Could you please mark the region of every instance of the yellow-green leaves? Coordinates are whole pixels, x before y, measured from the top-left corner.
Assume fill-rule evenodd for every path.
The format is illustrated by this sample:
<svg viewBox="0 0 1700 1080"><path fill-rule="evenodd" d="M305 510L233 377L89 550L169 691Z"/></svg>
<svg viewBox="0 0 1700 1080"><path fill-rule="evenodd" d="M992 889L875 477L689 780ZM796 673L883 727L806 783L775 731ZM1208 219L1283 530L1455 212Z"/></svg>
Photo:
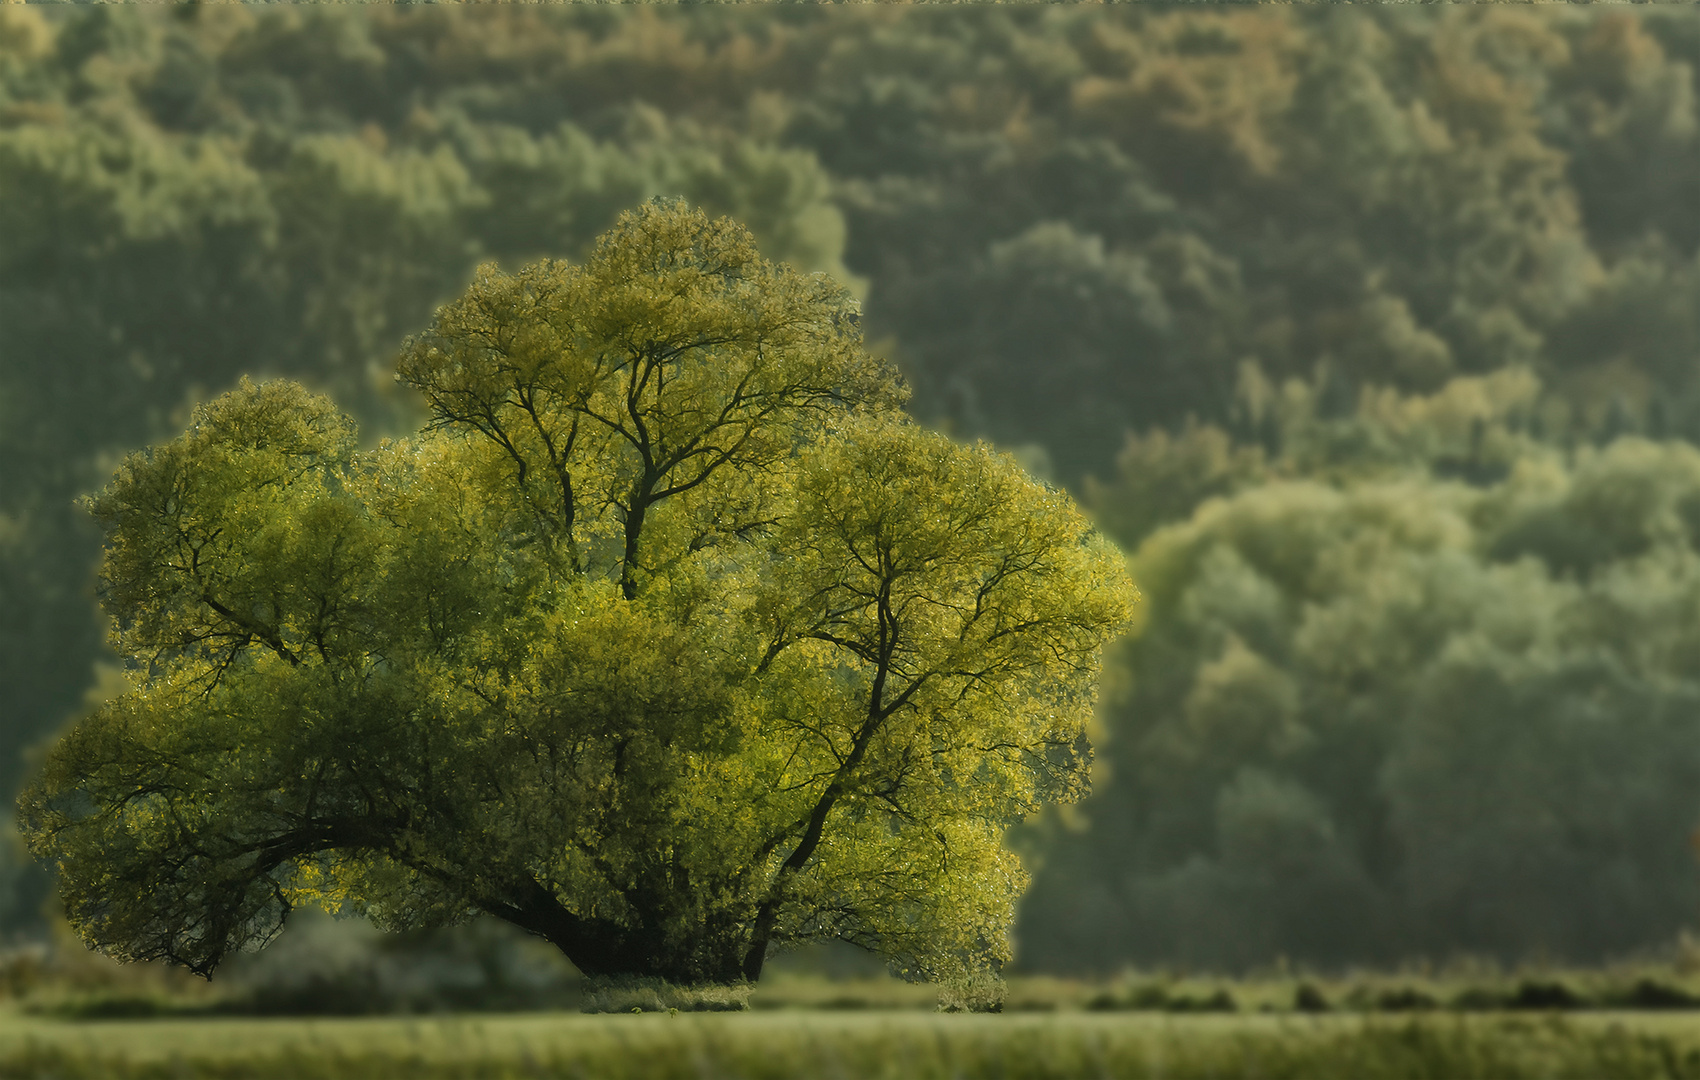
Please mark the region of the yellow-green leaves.
<svg viewBox="0 0 1700 1080"><path fill-rule="evenodd" d="M431 330L411 340L403 352L398 377L422 390L439 425L475 432L499 446L511 461L515 483L535 515L540 531L576 568L613 568L628 599L670 553L644 549L643 530L652 506L715 483L740 488L740 474L772 468L829 413L853 405L888 411L902 400L894 374L862 351L854 300L825 275L803 275L760 259L746 230L725 218L715 221L680 204L652 203L622 216L582 268L547 261L510 276L485 266L466 295L441 309ZM700 545L719 531L747 527L764 519L753 505L682 541ZM585 532L610 519L618 524L622 542L609 551L584 551Z"/></svg>
<svg viewBox="0 0 1700 1080"><path fill-rule="evenodd" d="M1100 649L1125 624L1135 594L1112 547L1097 538L1065 496L1025 476L1011 458L982 446L966 447L899 421L849 418L801 459L794 502L777 535L785 558L775 567L761 611L779 658L773 665L796 679L799 660L816 670L808 694L769 697L774 736L794 742L791 771L813 770L807 821L776 879L778 933L807 938L826 916L832 935L871 944L918 971L941 973L1007 955L1006 927L1026 877L999 841L1003 828L1049 801L1069 801L1083 793L1086 776L1083 732L1092 710Z"/></svg>
<svg viewBox="0 0 1700 1080"><path fill-rule="evenodd" d="M238 389L196 412L191 430L167 445L129 456L108 489L88 503L108 534L102 580L117 627L116 645L127 654L158 657L178 651L225 654L257 641L294 663L309 644L331 647L343 614L364 592L354 579L369 558L359 504L341 496L340 487L353 458L353 425L327 402L285 382L257 386L244 380Z"/></svg>
<svg viewBox="0 0 1700 1080"><path fill-rule="evenodd" d="M361 911L395 928L491 913L550 939L584 970L698 981L756 978L770 948L826 937L867 945L910 972L944 974L1008 957L1007 926L1026 877L1000 838L1010 822L1084 789L1085 739L1102 645L1126 622L1133 595L1119 558L1066 499L985 446L960 447L901 418L896 377L862 350L853 304L836 284L761 261L743 228L675 205L653 204L623 217L583 267L543 262L509 277L489 268L401 356L401 376L426 393L434 423L419 435L357 455L351 425L322 400L288 384L244 385L202 410L184 437L130 459L92 508L108 530L107 597L135 690L89 718L56 749L22 805L36 853L61 860L68 912L88 939L122 957L164 957L209 973L230 949L267 940L297 901Z"/></svg>
<svg viewBox="0 0 1700 1080"><path fill-rule="evenodd" d="M1012 459L983 446L965 447L907 424L851 420L804 461L797 502L781 541L793 556L776 573L792 605L785 615L789 633L831 643L838 664L848 665L867 681L868 699L855 706L858 716L918 724L954 751L973 744L978 755L1043 755L1046 742L1065 747L1078 737L1091 711L1099 648L1127 621L1133 593L1112 547L1096 536L1067 496L1026 477Z"/></svg>

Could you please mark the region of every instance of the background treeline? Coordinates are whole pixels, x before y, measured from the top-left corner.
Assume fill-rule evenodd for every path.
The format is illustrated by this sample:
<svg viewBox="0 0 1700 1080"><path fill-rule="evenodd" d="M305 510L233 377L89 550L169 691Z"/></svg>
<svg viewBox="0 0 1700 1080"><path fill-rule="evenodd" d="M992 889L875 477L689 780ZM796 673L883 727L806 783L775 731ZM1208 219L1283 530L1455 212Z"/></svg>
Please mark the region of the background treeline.
<svg viewBox="0 0 1700 1080"><path fill-rule="evenodd" d="M1468 952L1590 960L1659 942L1700 920L1700 874L1689 842L1700 816L1700 17L1696 8L1437 9L326 7L29 8L5 5L0 27L0 794L16 790L31 746L58 729L98 687L102 629L88 598L98 539L72 499L101 484L119 452L161 436L241 373L289 375L333 392L376 434L399 428L415 407L388 378L394 349L484 261L576 255L622 209L650 195L677 195L750 224L768 255L850 280L864 296L866 332L910 377L916 414L960 436L992 438L1076 493L1130 552L1148 602L1110 674L1094 799L1015 838L1040 869L1019 928L1024 966L1057 971L1167 962L1234 968L1282 956L1325 965ZM0 934L34 918L43 881L0 853Z"/></svg>

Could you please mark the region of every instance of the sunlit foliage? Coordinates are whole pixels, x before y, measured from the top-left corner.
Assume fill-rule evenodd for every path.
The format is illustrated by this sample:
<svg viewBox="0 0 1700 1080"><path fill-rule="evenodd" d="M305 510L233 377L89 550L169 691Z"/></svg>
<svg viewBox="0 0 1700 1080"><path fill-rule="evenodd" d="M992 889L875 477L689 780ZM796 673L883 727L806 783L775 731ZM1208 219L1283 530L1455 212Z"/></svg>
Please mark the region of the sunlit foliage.
<svg viewBox="0 0 1700 1080"><path fill-rule="evenodd" d="M762 261L741 225L655 202L622 217L584 264L538 263L511 277L489 267L402 352L399 376L423 391L433 421L421 435L358 452L352 422L292 382L247 383L199 410L183 437L128 458L90 508L108 533L102 588L130 686L57 743L20 805L35 855L58 861L67 916L90 943L124 959L164 958L209 975L231 949L266 941L301 901L364 913L397 930L492 914L550 940L585 973L660 976L684 982L755 980L771 948L812 940L849 940L918 975L948 975L1008 959L1007 930L1026 875L1001 838L1009 823L1082 793L1100 649L1125 623L1133 597L1119 557L1064 496L984 445L963 447L905 422L893 373L862 350L853 302L834 281Z"/></svg>

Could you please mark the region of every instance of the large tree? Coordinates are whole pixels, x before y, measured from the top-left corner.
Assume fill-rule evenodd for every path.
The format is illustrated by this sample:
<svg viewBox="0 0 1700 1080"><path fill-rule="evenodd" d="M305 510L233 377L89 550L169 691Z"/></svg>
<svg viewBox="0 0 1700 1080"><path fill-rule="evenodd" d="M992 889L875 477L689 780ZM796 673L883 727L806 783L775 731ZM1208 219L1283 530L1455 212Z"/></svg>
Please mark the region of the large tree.
<svg viewBox="0 0 1700 1080"><path fill-rule="evenodd" d="M232 949L266 942L301 901L362 912L396 929L493 914L552 941L585 973L657 975L688 982L756 979L771 948L819 938L853 941L918 974L945 974L1007 956L1007 931L1025 874L1001 839L1011 821L1083 791L1085 741L1102 645L1127 620L1132 594L1119 558L1066 499L985 446L960 446L905 422L896 378L862 349L855 303L830 279L762 261L740 225L655 202L622 217L582 267L546 261L509 276L489 268L402 351L398 376L424 394L432 420L420 434L364 452L332 403L287 382L248 383L199 410L185 435L128 459L90 508L108 534L102 592L130 684L54 746L19 807L35 855L58 860L68 917L89 942L122 959L164 958L208 975Z"/></svg>

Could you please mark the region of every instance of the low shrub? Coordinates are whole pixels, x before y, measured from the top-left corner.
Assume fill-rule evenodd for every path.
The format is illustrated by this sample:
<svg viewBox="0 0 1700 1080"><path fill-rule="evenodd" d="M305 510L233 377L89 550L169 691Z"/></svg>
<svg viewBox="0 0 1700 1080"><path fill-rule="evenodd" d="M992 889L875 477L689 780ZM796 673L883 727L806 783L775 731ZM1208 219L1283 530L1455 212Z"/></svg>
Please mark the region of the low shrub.
<svg viewBox="0 0 1700 1080"><path fill-rule="evenodd" d="M0 950L0 1000L22 997L51 978L47 946L38 945Z"/></svg>
<svg viewBox="0 0 1700 1080"><path fill-rule="evenodd" d="M1456 994L1450 1001L1450 1007L1455 1010L1469 1012L1489 1011L1507 1008L1509 999L1505 993L1497 988L1472 986Z"/></svg>
<svg viewBox="0 0 1700 1080"><path fill-rule="evenodd" d="M1294 991L1293 1007L1295 1011L1311 1013L1327 1012L1331 1007L1329 1001L1319 989L1310 983L1300 983Z"/></svg>
<svg viewBox="0 0 1700 1080"><path fill-rule="evenodd" d="M1515 1009L1538 1009L1542 1010L1582 1008L1588 1003L1563 982L1524 980L1514 993L1503 1002L1503 1007Z"/></svg>
<svg viewBox="0 0 1700 1080"><path fill-rule="evenodd" d="M1005 981L992 972L979 971L940 984L938 990L938 1011L950 1013L959 1012L997 1013L1003 1011L1007 988Z"/></svg>
<svg viewBox="0 0 1700 1080"><path fill-rule="evenodd" d="M1689 1009L1700 1008L1700 997L1674 985L1650 978L1641 978L1626 992L1613 996L1611 1004L1621 1007L1636 1009Z"/></svg>
<svg viewBox="0 0 1700 1080"><path fill-rule="evenodd" d="M1169 998L1165 1010L1172 1012L1238 1012L1238 1004L1233 995L1226 990L1219 988L1212 993L1202 996L1176 995Z"/></svg>
<svg viewBox="0 0 1700 1080"><path fill-rule="evenodd" d="M638 977L588 978L584 984L581 1011L587 1013L702 1012L734 1012L748 1010L751 984L707 984L691 986L675 985L661 978Z"/></svg>
<svg viewBox="0 0 1700 1080"><path fill-rule="evenodd" d="M1374 1006L1377 1010L1389 1012L1424 1011L1436 1009L1439 1003L1433 996L1423 991L1409 987L1400 987L1383 991L1374 998Z"/></svg>

